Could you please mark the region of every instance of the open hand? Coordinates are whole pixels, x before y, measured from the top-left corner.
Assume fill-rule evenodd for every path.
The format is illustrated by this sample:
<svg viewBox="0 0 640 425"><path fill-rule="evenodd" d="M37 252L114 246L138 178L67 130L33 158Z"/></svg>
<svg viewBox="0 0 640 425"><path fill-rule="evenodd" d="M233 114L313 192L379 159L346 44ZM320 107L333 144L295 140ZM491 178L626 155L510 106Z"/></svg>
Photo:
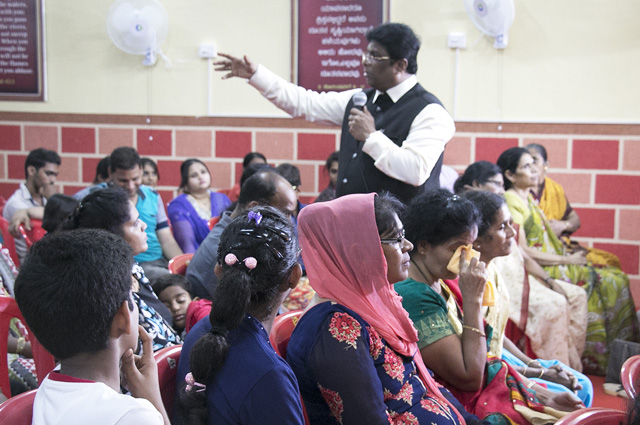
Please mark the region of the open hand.
<svg viewBox="0 0 640 425"><path fill-rule="evenodd" d="M250 79L257 70L257 65L246 56L246 55L241 58L223 53L219 53L220 57L226 58L226 60L217 60L213 62L214 67L214 71L229 72L221 78L223 79L227 79L235 77Z"/></svg>

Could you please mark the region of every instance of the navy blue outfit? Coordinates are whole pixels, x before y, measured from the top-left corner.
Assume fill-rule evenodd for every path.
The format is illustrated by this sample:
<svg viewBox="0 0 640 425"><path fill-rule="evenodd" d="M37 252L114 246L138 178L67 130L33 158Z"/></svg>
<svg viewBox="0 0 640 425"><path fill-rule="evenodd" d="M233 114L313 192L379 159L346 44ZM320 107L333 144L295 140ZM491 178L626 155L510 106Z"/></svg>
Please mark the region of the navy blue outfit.
<svg viewBox="0 0 640 425"><path fill-rule="evenodd" d="M278 355L270 344L268 334L259 321L248 314L236 330L230 331L227 337L230 345L224 364L219 373L206 383L207 407L211 424L292 424L303 425L304 420L297 381L289 365ZM190 360L191 350L200 337L211 330L209 318L205 317L196 324L186 336L179 362L176 382L178 392L184 387L184 378L190 370Z"/></svg>

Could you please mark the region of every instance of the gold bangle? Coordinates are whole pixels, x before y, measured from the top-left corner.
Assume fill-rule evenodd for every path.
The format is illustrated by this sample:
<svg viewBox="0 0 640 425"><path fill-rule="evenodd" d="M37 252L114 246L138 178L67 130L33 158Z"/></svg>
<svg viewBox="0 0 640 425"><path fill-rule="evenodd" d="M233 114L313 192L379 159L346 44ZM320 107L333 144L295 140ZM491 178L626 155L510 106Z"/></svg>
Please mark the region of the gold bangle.
<svg viewBox="0 0 640 425"><path fill-rule="evenodd" d="M531 381L531 379L527 385L528 388L531 389L535 383L535 381Z"/></svg>
<svg viewBox="0 0 640 425"><path fill-rule="evenodd" d="M524 367L523 373L522 371L522 375L526 377L526 374L528 367L526 364Z"/></svg>
<svg viewBox="0 0 640 425"><path fill-rule="evenodd" d="M24 337L19 337L16 344L16 354L22 355L26 344L26 341Z"/></svg>
<svg viewBox="0 0 640 425"><path fill-rule="evenodd" d="M537 360L535 359L533 359L526 363L526 366L530 366L530 365L532 362L536 362Z"/></svg>
<svg viewBox="0 0 640 425"><path fill-rule="evenodd" d="M544 374L545 370L544 372L544 368L541 368L541 371L539 377L538 375L538 379L541 379Z"/></svg>
<svg viewBox="0 0 640 425"><path fill-rule="evenodd" d="M485 337L486 339L486 335L480 330L474 327L467 325L462 325L463 329L467 329L477 333L483 337Z"/></svg>

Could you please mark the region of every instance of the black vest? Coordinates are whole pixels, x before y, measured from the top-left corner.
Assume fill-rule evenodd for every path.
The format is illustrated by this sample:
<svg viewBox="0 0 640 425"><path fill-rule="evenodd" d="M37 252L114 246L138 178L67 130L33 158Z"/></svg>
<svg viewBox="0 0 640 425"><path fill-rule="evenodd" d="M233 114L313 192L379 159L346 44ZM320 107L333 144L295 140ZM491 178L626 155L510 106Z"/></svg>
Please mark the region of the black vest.
<svg viewBox="0 0 640 425"><path fill-rule="evenodd" d="M429 177L425 183L419 186L413 186L390 177L376 168L374 164L374 159L367 154L362 152L363 143L359 142L349 133L348 124L349 111L353 108L353 100L350 100L346 108L345 115L343 120L339 160L339 172L336 190L337 196L355 193L363 193L388 191L396 196L405 203L426 190L439 188L439 178L442 162L441 154ZM368 99L366 106L374 117L376 129L383 131L385 135L398 146L407 138L411 125L417 115L429 104L434 103L441 104L440 100L417 84L385 112L377 112L372 100L376 89L364 89Z"/></svg>

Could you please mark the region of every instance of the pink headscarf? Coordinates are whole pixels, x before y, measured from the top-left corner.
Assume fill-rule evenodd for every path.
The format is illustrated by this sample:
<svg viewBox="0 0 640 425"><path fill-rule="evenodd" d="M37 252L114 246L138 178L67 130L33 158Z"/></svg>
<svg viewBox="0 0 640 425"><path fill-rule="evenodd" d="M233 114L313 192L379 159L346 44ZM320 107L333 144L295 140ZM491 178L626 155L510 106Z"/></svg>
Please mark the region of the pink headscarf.
<svg viewBox="0 0 640 425"><path fill-rule="evenodd" d="M433 394L448 403L441 394L424 364L417 345L418 338L412 322L402 306L402 299L387 280L387 266L375 220L374 205L375 193L347 195L331 201L311 204L302 209L298 218L298 229L304 262L310 283L319 296L333 300L356 312L377 331L396 352L405 356L413 357L423 381ZM462 417L458 414L460 422L464 424ZM452 411L457 412L451 404Z"/></svg>

